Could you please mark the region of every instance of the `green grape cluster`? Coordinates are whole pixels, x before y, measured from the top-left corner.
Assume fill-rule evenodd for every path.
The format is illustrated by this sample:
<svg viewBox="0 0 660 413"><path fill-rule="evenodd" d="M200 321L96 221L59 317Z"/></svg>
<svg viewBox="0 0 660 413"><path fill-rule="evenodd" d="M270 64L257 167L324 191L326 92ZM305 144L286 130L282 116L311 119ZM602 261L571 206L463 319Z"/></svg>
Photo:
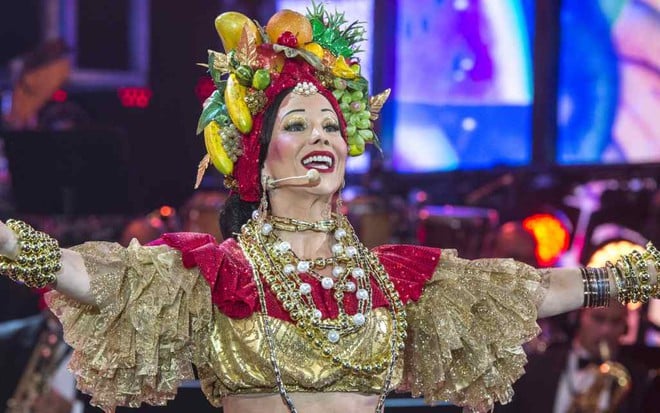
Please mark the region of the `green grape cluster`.
<svg viewBox="0 0 660 413"><path fill-rule="evenodd" d="M241 142L241 134L233 124L229 124L228 126L224 126L218 131L221 137L222 145L227 155L233 162L237 162L238 158L242 155L243 152Z"/></svg>
<svg viewBox="0 0 660 413"><path fill-rule="evenodd" d="M371 126L370 113L367 105L368 99L363 90L355 90L343 79L337 78L334 82L334 87L333 94L338 102L347 124L346 132L348 136L349 150L350 155L358 155L364 152L365 144L373 141L374 135Z"/></svg>

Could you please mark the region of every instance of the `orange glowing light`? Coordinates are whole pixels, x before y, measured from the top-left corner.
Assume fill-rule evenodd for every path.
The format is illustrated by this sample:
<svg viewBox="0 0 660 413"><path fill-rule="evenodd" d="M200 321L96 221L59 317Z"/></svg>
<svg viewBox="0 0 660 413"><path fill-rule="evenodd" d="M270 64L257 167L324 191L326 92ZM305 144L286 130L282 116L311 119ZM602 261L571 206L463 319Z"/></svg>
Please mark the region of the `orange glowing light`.
<svg viewBox="0 0 660 413"><path fill-rule="evenodd" d="M168 206L162 206L159 211L161 216L164 217L169 217L173 215L174 211L172 207Z"/></svg>
<svg viewBox="0 0 660 413"><path fill-rule="evenodd" d="M569 243L569 232L565 225L554 215L544 213L530 216L523 221L523 227L528 231L532 233L536 240L537 244L535 253L538 261L541 266L548 266L553 264L558 260L562 253L568 249Z"/></svg>

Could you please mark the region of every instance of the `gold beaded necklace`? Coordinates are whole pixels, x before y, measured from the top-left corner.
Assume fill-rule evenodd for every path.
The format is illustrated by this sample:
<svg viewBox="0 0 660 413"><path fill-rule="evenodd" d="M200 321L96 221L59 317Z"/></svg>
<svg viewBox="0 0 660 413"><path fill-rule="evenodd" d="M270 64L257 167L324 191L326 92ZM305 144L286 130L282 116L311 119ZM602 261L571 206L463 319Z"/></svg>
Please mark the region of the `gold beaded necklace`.
<svg viewBox="0 0 660 413"><path fill-rule="evenodd" d="M243 228L238 240L252 266L262 308L262 320L280 393L291 411L296 411L282 381L274 351L274 344L268 321L263 281L269 286L271 291L290 316L299 331L323 356L352 374L365 375L377 374L387 370L376 412L382 411L398 356L404 347L407 326L404 307L397 291L377 258L360 243L353 229L343 215L333 215L336 226L334 237L338 242L332 248L335 261L343 263L340 271L333 268L333 277L320 277L321 287L333 290L340 314L335 318L322 318L322 314L315 304L311 295L311 286L300 279L299 274L306 273L312 275L309 261L301 260L294 255L289 245L274 234L272 225L267 218L250 220ZM339 355L338 347L343 336L355 333L360 329L370 315L372 303L371 281L372 277L388 301L393 324L390 353L375 356L371 361L360 363ZM343 306L344 292L355 292L358 300L358 311L352 315L347 314Z"/></svg>
<svg viewBox="0 0 660 413"><path fill-rule="evenodd" d="M311 231L327 233L334 231L337 227L337 221L334 219L322 220L314 222L309 222L291 218L276 216L269 216L267 219L274 229L292 232L297 232L310 230Z"/></svg>

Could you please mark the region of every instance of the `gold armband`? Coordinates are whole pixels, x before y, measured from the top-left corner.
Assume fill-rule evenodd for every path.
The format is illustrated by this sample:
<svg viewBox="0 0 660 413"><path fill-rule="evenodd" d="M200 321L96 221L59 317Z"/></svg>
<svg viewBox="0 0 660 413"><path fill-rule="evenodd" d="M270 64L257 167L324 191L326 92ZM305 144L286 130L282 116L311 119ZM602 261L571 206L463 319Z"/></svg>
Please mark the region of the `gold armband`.
<svg viewBox="0 0 660 413"><path fill-rule="evenodd" d="M24 284L32 288L41 288L56 281L56 274L61 268L61 251L57 241L45 233L36 230L29 225L22 221L9 219L6 224L16 235L18 239L19 251L18 257L14 260L4 257L0 257L0 273L7 276L13 280Z"/></svg>
<svg viewBox="0 0 660 413"><path fill-rule="evenodd" d="M644 253L637 251L633 251L620 257L615 264L607 263L607 269L617 285L617 299L623 304L639 302L645 303L651 298L660 298L660 292L658 286L657 276L654 284L651 284L651 279L648 268L649 264L653 264L657 274L660 273L660 254L653 244L649 242Z"/></svg>

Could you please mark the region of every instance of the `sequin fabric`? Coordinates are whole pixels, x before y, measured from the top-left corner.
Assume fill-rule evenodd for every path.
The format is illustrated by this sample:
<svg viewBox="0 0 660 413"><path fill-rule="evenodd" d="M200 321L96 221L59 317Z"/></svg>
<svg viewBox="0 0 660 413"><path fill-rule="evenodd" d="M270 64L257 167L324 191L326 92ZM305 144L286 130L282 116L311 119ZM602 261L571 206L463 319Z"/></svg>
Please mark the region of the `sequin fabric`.
<svg viewBox="0 0 660 413"><path fill-rule="evenodd" d="M211 403L219 407L226 394L276 393L277 389L260 312L230 316L223 311L215 296L225 281L202 273L216 267L219 275L223 264L207 257L205 264L195 262L190 251L209 248L204 241L186 252L167 245L144 247L134 242L126 250L115 244L95 242L74 248L84 257L97 307L82 305L54 291L47 297L49 304L64 325L66 341L75 348L70 367L78 377L78 385L83 392L93 394L93 403L110 412L118 405L138 406L143 402L159 405L174 397L179 381L193 377L192 364L196 366L203 391ZM446 400L485 412L496 400L507 401L512 395L511 384L521 374L526 360L520 344L536 335L536 305L542 300L545 287L535 269L510 260L462 260L452 251L443 251L440 260L439 250L410 246L384 246L374 251L389 274L407 305L408 337L404 353L394 370L393 386L426 397L427 401ZM380 375L361 376L347 373L314 350L291 322L268 313L283 379L290 391L307 392L345 391L379 393L383 379ZM392 321L387 308L375 308L360 333L341 339L342 355L357 360L369 360L389 350ZM229 261L240 271L251 271L237 255ZM230 291L242 291L234 276ZM225 254L241 252L232 247ZM413 272L419 280L404 275Z"/></svg>
<svg viewBox="0 0 660 413"><path fill-rule="evenodd" d="M260 313L244 319L232 319L217 312L213 322L213 332L209 337L208 358L212 363L199 371L206 378L202 380L203 389L212 404L220 405L222 396L231 394L277 393L277 387L272 366L270 362L268 345L265 337ZM294 324L270 317L269 321L273 332L277 358L283 378L289 392L357 392L379 394L386 372L370 376L350 374L314 349L305 337L299 333ZM391 316L385 308L373 310L359 334L355 334L342 338L340 356L350 358L356 362L367 361L390 353ZM400 362L394 370L394 380L399 383L404 364Z"/></svg>
<svg viewBox="0 0 660 413"><path fill-rule="evenodd" d="M508 259L484 259L471 261L458 258L454 250L443 250L443 255L432 279L427 284L419 301L408 306L409 335L405 352L404 381L399 388L411 391L414 396L424 396L428 403L443 400L462 406L468 406L478 413L490 410L496 401L507 403L513 396L512 383L522 375L527 359L521 345L538 334L539 329L536 323L537 307L544 298L547 286L533 267Z"/></svg>
<svg viewBox="0 0 660 413"><path fill-rule="evenodd" d="M69 367L77 377L77 384L80 390L93 396L91 403L111 413L117 405L137 407L143 402L161 406L174 397L181 380L193 378L192 361L203 365L202 354L194 344L208 336L211 325L212 307L208 285L196 269L184 269L179 251L166 246L143 248L135 241L126 250L117 244L101 242L86 243L73 249L83 256L90 278L92 291L98 307L83 305L57 292L50 292L46 298L50 308L59 318L64 328L65 339L74 349Z"/></svg>

